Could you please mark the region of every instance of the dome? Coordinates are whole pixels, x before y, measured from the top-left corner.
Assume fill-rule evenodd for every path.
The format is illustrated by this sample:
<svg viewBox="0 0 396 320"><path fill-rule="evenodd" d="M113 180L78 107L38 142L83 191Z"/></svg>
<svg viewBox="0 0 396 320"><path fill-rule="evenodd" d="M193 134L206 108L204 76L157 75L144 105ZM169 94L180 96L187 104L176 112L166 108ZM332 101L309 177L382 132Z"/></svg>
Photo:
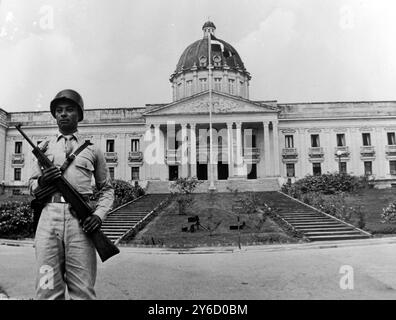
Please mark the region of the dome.
<svg viewBox="0 0 396 320"><path fill-rule="evenodd" d="M171 81L176 74L190 70L193 68L202 69L207 69L207 64L202 65L199 60L202 58L207 59L208 55L208 38L204 35L202 39L196 41L187 47L182 54L177 64L175 71L171 77ZM222 68L226 66L237 71L248 74L238 53L235 48L225 41L217 38L215 38L221 45L214 46L211 53L212 65L216 68ZM214 30L215 26L213 22L207 21L202 28L204 30Z"/></svg>
<svg viewBox="0 0 396 320"><path fill-rule="evenodd" d="M213 22L209 21L208 21L203 25L202 29L204 30L206 28L212 28L216 29L216 28Z"/></svg>
<svg viewBox="0 0 396 320"><path fill-rule="evenodd" d="M249 98L249 83L251 77L235 48L225 41L214 36L216 28L213 22L208 21L202 26L203 34L202 39L196 41L189 45L182 53L176 66L176 69L169 79L172 85L172 91L173 101L175 101L192 96L199 93L211 90L247 99ZM210 53L208 43L211 38ZM211 64L210 73L208 68ZM209 54L211 62L209 62Z"/></svg>

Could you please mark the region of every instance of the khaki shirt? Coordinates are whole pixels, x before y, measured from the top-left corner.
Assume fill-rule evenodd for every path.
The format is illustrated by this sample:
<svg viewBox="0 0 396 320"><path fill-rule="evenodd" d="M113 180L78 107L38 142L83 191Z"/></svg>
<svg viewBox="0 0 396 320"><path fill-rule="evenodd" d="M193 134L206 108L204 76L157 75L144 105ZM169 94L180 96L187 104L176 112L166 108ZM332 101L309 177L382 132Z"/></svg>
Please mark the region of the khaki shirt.
<svg viewBox="0 0 396 320"><path fill-rule="evenodd" d="M100 196L94 214L98 215L103 220L112 208L114 197L114 191L109 173L103 152L96 145L91 145L87 147L76 157L63 174L64 178L74 187L76 191L83 195L92 195L94 185L100 190ZM66 158L65 147L65 139L61 133L59 133L49 141L48 147L45 153L48 158L60 169ZM38 186L38 178L42 173L41 169L36 160L33 173L29 180L29 188L31 195ZM73 134L73 152L86 141L77 132ZM93 185L92 177L94 177L94 183ZM43 142L40 147L45 143Z"/></svg>

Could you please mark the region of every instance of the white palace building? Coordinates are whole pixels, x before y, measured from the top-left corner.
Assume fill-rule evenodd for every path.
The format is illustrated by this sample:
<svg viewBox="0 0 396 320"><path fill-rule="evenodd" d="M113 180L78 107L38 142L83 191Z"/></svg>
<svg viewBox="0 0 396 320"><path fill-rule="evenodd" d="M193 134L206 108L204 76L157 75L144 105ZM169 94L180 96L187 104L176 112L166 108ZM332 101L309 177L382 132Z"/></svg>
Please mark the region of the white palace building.
<svg viewBox="0 0 396 320"><path fill-rule="evenodd" d="M254 101L249 99L249 84L251 77L236 50L225 41L217 39L217 49L208 50L208 34L215 34L214 23L207 21L203 27L203 37L190 45L184 50L170 79L173 93L173 102L166 104L148 104L143 107L130 107L114 109L87 109L78 131L92 142L100 145L104 152L112 178L136 182L154 192L166 192L169 182L180 177L196 177L200 180L207 180L199 188L207 189L214 186L218 191L226 191L228 187L249 190L276 190L289 179L293 181L306 175L340 171L355 175L366 175L379 187L391 186L396 179L396 101L318 102L281 104L276 101ZM4 181L7 189L24 193L32 170L34 157L28 144L14 127L16 123L21 123L25 131L35 143L41 142L57 132L57 124L49 112L7 112L0 108L0 181ZM212 140L208 131L212 125Z"/></svg>

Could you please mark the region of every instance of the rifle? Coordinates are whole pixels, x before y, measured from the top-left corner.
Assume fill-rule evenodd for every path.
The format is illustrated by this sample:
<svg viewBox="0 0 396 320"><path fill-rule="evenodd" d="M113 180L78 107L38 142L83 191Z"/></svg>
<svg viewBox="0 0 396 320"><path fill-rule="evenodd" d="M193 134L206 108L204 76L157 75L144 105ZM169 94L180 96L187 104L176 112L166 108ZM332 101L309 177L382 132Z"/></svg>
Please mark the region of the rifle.
<svg viewBox="0 0 396 320"><path fill-rule="evenodd" d="M78 219L81 223L92 214L92 210L82 197L62 175L54 181L54 185L68 203L70 203L76 213ZM96 230L88 234L92 241L102 261L103 262L120 252L118 248L113 244L100 229L96 229ZM35 146L33 142L29 138L21 129L21 124L17 124L15 127L33 148L32 152L39 162L40 166L46 169L54 166L52 162L48 158L39 147Z"/></svg>

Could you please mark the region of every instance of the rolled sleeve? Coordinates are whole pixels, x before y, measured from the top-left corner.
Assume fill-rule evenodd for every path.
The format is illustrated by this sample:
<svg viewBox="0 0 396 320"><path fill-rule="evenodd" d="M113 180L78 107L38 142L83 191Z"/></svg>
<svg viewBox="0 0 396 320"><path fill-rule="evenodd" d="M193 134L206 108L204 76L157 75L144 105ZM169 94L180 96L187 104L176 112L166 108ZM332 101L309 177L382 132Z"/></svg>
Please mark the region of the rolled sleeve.
<svg viewBox="0 0 396 320"><path fill-rule="evenodd" d="M96 187L99 192L99 198L97 202L96 207L94 214L100 217L103 221L110 210L112 209L114 200L114 189L111 180L108 168L104 157L104 153L100 149L96 149L96 159L94 175L95 179Z"/></svg>
<svg viewBox="0 0 396 320"><path fill-rule="evenodd" d="M38 188L38 179L42 174L42 172L39 165L37 160L34 160L33 171L32 175L30 176L28 184L29 186L29 191L32 196L34 195L34 191Z"/></svg>

